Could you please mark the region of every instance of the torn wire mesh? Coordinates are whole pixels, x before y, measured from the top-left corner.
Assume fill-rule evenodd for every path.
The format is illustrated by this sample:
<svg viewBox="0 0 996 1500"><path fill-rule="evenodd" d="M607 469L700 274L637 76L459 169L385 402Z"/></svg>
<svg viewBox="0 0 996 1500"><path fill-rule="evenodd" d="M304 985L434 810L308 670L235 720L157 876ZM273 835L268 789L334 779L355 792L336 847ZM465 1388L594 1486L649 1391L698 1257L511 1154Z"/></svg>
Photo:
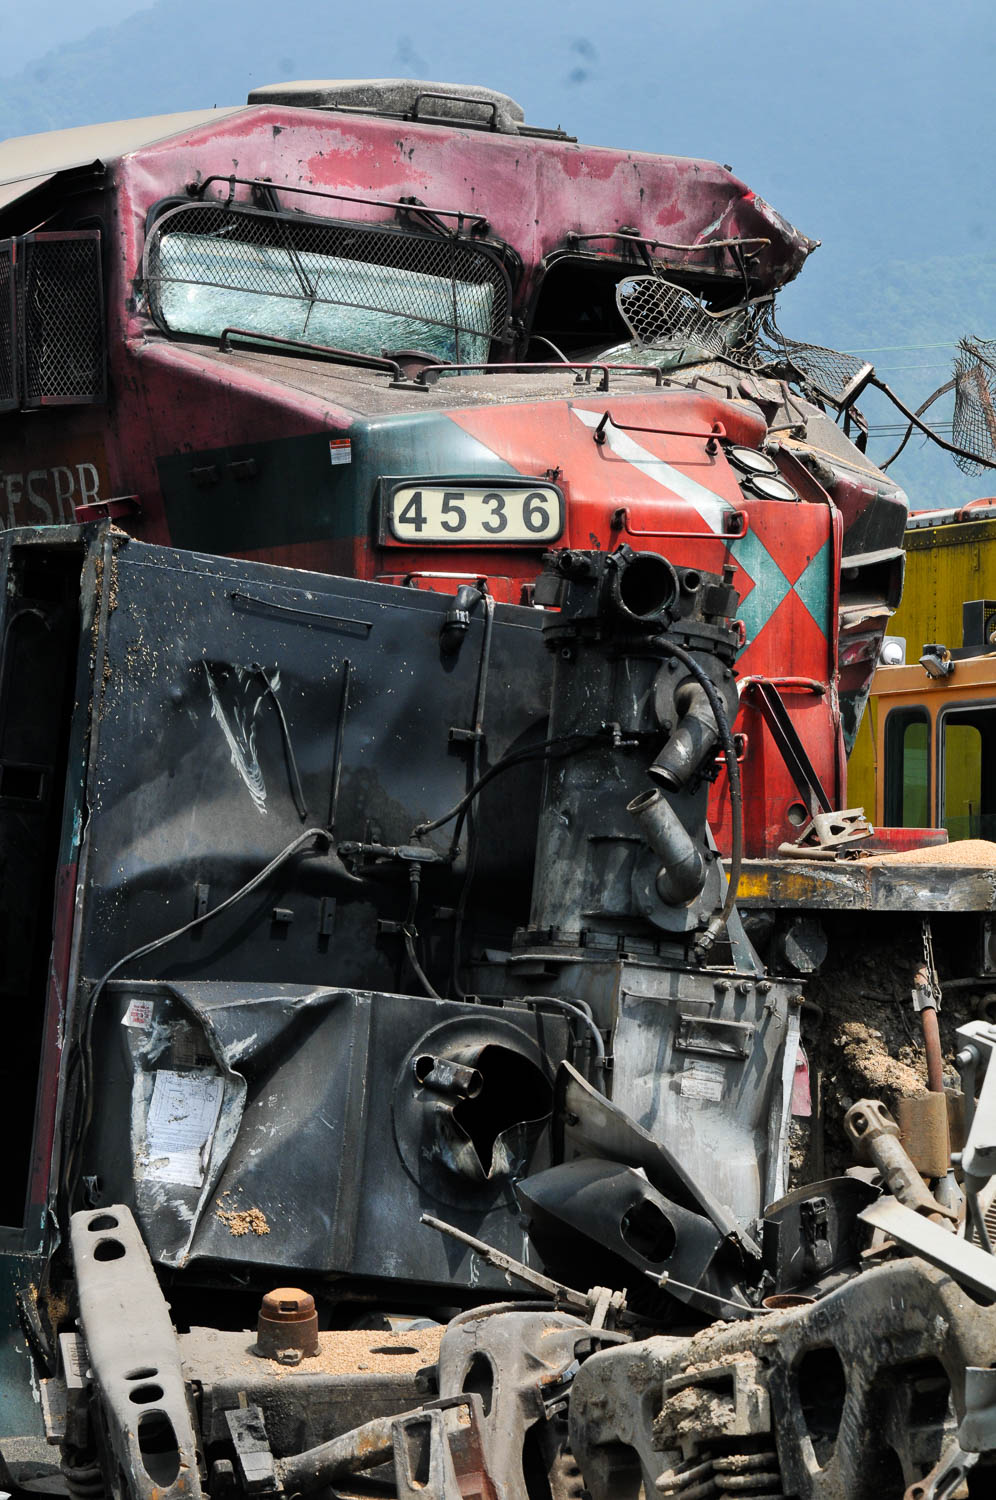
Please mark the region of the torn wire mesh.
<svg viewBox="0 0 996 1500"><path fill-rule="evenodd" d="M954 367L955 397L952 438L955 445L979 455L979 461L956 455L955 461L964 474L975 475L985 472L996 462L996 341L966 338L959 341L959 352Z"/></svg>
<svg viewBox="0 0 996 1500"><path fill-rule="evenodd" d="M750 308L739 308L723 312L711 312L689 291L655 275L631 276L620 282L616 291L617 306L621 316L637 342L644 346L680 354L682 362L719 357L736 358L746 342L750 342Z"/></svg>
<svg viewBox="0 0 996 1500"><path fill-rule="evenodd" d="M639 345L677 355L679 364L712 358L728 358L756 370L773 363L787 368L797 384L807 393L842 409L852 403L873 372L872 366L850 355L832 349L785 338L776 324L770 298L758 299L728 310L712 313L691 292L660 277L650 274L625 278L617 288L617 308Z"/></svg>
<svg viewBox="0 0 996 1500"><path fill-rule="evenodd" d="M782 334L775 321L773 310L769 307L765 311L758 329L755 350L755 364L778 363L788 365L806 394L813 394L839 408L849 406L860 393L874 372L871 364L843 352L790 339Z"/></svg>
<svg viewBox="0 0 996 1500"><path fill-rule="evenodd" d="M230 325L379 356L385 349L416 348L443 360L486 360L492 340L504 330L509 299L506 272L489 253L454 236L429 235L210 204L185 206L168 212L155 224L146 248L146 280L152 314L168 330L216 337Z"/></svg>

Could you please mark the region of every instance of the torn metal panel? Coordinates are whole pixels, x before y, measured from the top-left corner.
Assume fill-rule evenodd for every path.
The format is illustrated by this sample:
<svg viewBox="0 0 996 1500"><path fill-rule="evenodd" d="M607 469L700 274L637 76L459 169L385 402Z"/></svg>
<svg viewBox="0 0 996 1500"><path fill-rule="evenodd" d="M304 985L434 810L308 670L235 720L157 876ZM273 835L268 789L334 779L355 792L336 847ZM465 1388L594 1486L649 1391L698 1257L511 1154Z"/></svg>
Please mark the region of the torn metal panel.
<svg viewBox="0 0 996 1500"><path fill-rule="evenodd" d="M134 1206L154 1260L174 1267L201 1260L419 1281L502 1287L505 1281L465 1249L426 1231L397 1239L398 1214L417 1225L420 1213L446 1206L446 1216L520 1257L524 1238L515 1218L511 1183L523 1172L550 1164L553 1069L571 1050L569 1018L508 1005L499 1010L407 996L283 985L121 982L110 990L95 1038L103 1059L95 1080L103 1102L85 1162L99 1172L104 1191ZM420 1059L464 1063L475 1059L476 1090L440 1095ZM157 1110L161 1098L169 1103L166 1129Z"/></svg>
<svg viewBox="0 0 996 1500"><path fill-rule="evenodd" d="M930 1221L919 1212L888 1195L884 1195L866 1208L859 1215L863 1222L882 1232L933 1265L947 1272L956 1281L982 1297L996 1299L996 1258L989 1252L967 1241L959 1235Z"/></svg>
<svg viewBox="0 0 996 1500"><path fill-rule="evenodd" d="M735 1318L747 1305L736 1284L743 1268L739 1257L732 1254L725 1238L707 1218L676 1205L651 1186L638 1171L612 1162L581 1158L554 1166L518 1182L516 1192L528 1217L529 1236L542 1254L544 1263L587 1283L603 1277L621 1285L633 1279L633 1272L676 1280L673 1296L711 1314ZM695 1288L701 1288L706 1297L700 1298Z"/></svg>

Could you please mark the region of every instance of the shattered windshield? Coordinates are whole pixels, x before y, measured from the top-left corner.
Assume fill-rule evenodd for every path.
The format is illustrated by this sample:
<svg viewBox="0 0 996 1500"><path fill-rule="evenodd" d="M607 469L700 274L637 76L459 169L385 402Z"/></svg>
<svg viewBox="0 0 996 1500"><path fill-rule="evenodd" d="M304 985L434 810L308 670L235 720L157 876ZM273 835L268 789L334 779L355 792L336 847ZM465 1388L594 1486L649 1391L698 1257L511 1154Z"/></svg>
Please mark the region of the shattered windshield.
<svg viewBox="0 0 996 1500"><path fill-rule="evenodd" d="M504 324L508 290L503 271L490 256L454 238L437 238L198 204L168 213L154 226L146 252L146 275L151 312L159 324L172 332L218 337L226 327L248 329L263 336L299 339L375 356L387 350L416 349L445 361L486 361L492 339Z"/></svg>

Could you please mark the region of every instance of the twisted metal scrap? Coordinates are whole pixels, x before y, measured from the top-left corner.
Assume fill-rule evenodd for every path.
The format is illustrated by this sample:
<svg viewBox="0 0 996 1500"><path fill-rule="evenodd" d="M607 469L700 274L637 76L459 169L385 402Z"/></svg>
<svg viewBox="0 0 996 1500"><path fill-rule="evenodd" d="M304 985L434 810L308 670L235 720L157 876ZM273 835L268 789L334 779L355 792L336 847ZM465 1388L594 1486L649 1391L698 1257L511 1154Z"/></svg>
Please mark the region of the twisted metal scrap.
<svg viewBox="0 0 996 1500"><path fill-rule="evenodd" d="M953 440L960 447L980 456L978 461L964 456L955 457L958 467L966 474L977 475L996 462L996 341L965 338L959 341L959 352L954 366L955 407L953 421Z"/></svg>
<svg viewBox="0 0 996 1500"><path fill-rule="evenodd" d="M709 311L691 292L655 274L628 276L617 288L617 308L636 341L644 347L677 352L683 363L722 357L757 371L772 363L788 367L795 383L807 394L841 407L848 402L856 384L870 367L861 360L835 350L787 338L777 326L769 297L754 299L736 307L718 312Z"/></svg>

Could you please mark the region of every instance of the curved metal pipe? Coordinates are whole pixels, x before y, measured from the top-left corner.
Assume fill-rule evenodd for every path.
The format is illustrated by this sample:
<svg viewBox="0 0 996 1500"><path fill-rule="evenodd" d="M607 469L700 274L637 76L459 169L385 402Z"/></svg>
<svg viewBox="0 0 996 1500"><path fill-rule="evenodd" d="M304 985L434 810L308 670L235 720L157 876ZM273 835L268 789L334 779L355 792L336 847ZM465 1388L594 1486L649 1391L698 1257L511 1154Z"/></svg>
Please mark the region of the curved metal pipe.
<svg viewBox="0 0 996 1500"><path fill-rule="evenodd" d="M706 758L715 748L719 741L719 732L715 715L703 687L697 681L683 684L674 697L680 715L677 725L648 771L651 780L666 790L679 791L685 787Z"/></svg>
<svg viewBox="0 0 996 1500"><path fill-rule="evenodd" d="M381 1416L314 1448L279 1460L275 1466L282 1489L287 1494L306 1494L319 1488L334 1484L337 1480L375 1466L392 1455L395 1416Z"/></svg>
<svg viewBox="0 0 996 1500"><path fill-rule="evenodd" d="M656 880L658 894L667 905L684 906L701 892L705 882L706 862L670 804L658 789L641 794L627 805L627 810L636 820L647 843L663 863Z"/></svg>

